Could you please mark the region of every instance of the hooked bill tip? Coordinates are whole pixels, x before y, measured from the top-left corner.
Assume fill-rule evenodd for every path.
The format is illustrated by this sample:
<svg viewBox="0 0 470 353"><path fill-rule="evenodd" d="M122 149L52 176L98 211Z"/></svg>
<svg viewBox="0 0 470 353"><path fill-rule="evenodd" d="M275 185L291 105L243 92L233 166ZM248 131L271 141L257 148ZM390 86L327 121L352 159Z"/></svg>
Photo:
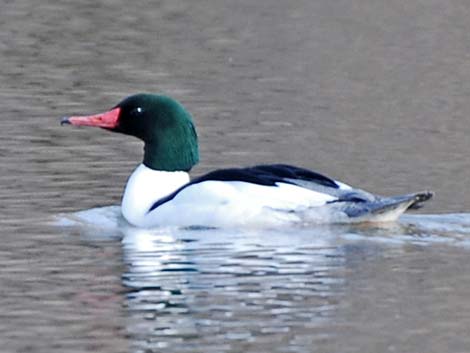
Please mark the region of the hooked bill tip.
<svg viewBox="0 0 470 353"><path fill-rule="evenodd" d="M69 122L69 117L63 117L60 122L61 127L63 125L71 124L70 120Z"/></svg>

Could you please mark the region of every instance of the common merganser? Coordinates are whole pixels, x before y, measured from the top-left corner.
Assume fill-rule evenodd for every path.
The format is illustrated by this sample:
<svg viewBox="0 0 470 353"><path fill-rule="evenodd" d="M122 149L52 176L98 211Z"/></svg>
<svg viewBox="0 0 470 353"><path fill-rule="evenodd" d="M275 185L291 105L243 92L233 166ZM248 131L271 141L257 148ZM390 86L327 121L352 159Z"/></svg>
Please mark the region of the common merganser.
<svg viewBox="0 0 470 353"><path fill-rule="evenodd" d="M247 226L271 226L295 224L371 222L394 221L407 209L420 207L421 203L431 198L433 193L428 191L389 197L381 197L350 186L307 169L284 164L264 165L242 168L219 169L190 180L189 172L199 159L197 135L190 113L177 101L167 96L148 94L136 94L125 99L107 112L95 115L64 117L60 123L81 126L94 126L134 136L145 142L143 161L132 174L127 183L122 201L122 214L127 221L136 227L179 226L228 227Z"/></svg>

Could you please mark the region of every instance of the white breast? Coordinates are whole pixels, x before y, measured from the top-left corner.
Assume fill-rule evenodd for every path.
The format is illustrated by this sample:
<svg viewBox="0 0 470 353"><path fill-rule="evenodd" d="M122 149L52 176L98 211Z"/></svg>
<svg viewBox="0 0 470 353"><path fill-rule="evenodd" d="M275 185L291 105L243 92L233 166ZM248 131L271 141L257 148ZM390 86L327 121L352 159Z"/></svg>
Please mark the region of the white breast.
<svg viewBox="0 0 470 353"><path fill-rule="evenodd" d="M185 184L190 180L188 173L184 172L169 172L152 170L141 163L131 175L126 186L122 201L122 212L127 221L136 226L141 226L145 223L146 215L153 204L161 198L170 194Z"/></svg>

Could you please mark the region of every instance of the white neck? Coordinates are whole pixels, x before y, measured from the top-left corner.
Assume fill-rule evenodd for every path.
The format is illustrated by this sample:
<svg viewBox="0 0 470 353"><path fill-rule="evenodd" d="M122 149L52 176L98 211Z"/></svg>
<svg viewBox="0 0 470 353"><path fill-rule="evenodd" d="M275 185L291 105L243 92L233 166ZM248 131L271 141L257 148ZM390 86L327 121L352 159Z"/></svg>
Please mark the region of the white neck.
<svg viewBox="0 0 470 353"><path fill-rule="evenodd" d="M147 167L141 163L131 175L127 183L122 200L122 213L126 220L132 224L138 226L142 224L145 216L156 201L170 194L190 181L189 174L183 171L174 172L160 171L154 170Z"/></svg>

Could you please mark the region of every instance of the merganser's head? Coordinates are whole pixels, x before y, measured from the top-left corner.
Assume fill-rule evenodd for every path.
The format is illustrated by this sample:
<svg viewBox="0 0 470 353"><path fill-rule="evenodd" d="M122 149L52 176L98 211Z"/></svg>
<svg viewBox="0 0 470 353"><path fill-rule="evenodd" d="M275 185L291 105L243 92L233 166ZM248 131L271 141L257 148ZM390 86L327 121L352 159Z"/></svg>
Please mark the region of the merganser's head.
<svg viewBox="0 0 470 353"><path fill-rule="evenodd" d="M170 97L150 94L136 94L125 99L110 110L104 113L87 116L75 116L62 118L61 124L68 124L80 126L94 126L134 136L144 141L144 164L148 167L156 170L175 171L189 171L199 160L197 136L190 114L180 103Z"/></svg>

